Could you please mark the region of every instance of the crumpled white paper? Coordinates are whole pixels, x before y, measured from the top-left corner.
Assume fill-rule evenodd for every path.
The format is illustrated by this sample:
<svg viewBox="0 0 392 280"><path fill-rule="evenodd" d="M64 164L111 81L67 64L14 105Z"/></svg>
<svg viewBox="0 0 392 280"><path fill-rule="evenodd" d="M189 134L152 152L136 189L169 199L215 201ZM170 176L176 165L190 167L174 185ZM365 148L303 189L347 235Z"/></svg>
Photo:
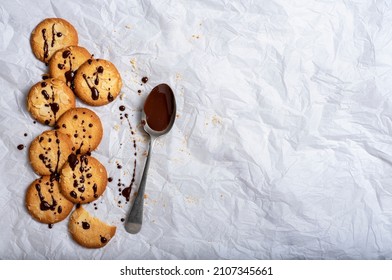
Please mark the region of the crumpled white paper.
<svg viewBox="0 0 392 280"><path fill-rule="evenodd" d="M0 259L390 259L392 242L392 105L391 96L392 34L390 30L392 11L388 1L285 1L281 0L267 1L63 1L4 1L0 8L0 103L0 172ZM33 139L48 127L34 123L25 106L28 89L47 72L47 67L33 56L29 43L30 32L46 17L62 17L72 23L78 31L80 43L98 58L108 59L118 67L123 79L123 96L107 106L92 108L101 118L104 126L104 138L94 155L104 164L113 180L99 200L85 207L91 214L117 227L117 233L106 247L96 250L82 248L73 241L67 230L68 219L50 228L33 220L24 207L24 191L36 177L28 163L27 148L21 151L16 148L20 143L28 146ZM147 94L158 83L167 83L175 90L178 114L173 130L159 141L154 150L147 185L143 228L137 236L126 233L121 220L131 208L119 194L118 179L127 186L132 181L133 161L137 159L135 192L142 173L145 157L147 138L140 127L140 112ZM135 134L131 134L126 121L120 119L119 105L126 105ZM137 144L137 157L134 156L133 139ZM140 83L143 76L150 78L147 84ZM78 100L78 106L88 107Z"/></svg>

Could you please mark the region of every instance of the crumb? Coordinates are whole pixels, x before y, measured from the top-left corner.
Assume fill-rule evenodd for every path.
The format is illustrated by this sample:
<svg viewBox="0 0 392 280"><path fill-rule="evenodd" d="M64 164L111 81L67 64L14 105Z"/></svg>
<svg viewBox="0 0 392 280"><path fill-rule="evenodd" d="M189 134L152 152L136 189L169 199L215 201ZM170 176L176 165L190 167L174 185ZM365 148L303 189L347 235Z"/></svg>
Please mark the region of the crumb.
<svg viewBox="0 0 392 280"><path fill-rule="evenodd" d="M118 131L120 127L118 127L120 126L116 124L116 126L115 124L113 128L117 131Z"/></svg>
<svg viewBox="0 0 392 280"><path fill-rule="evenodd" d="M147 199L148 197L148 195L146 194L144 194L144 199Z"/></svg>
<svg viewBox="0 0 392 280"><path fill-rule="evenodd" d="M179 118L181 116L178 114L176 114L176 118Z"/></svg>
<svg viewBox="0 0 392 280"><path fill-rule="evenodd" d="M130 62L132 66L134 71L138 70L137 69L137 62L136 58L132 58L130 61Z"/></svg>
<svg viewBox="0 0 392 280"><path fill-rule="evenodd" d="M125 98L125 94L123 93L121 93L120 96L120 100L123 100Z"/></svg>
<svg viewBox="0 0 392 280"><path fill-rule="evenodd" d="M132 29L132 26L129 24L124 26L126 27L124 28L128 29Z"/></svg>
<svg viewBox="0 0 392 280"><path fill-rule="evenodd" d="M222 119L216 115L214 115L212 119L212 122L215 126L223 124L222 123Z"/></svg>
<svg viewBox="0 0 392 280"><path fill-rule="evenodd" d="M192 38L197 39L201 38L200 37L200 35L192 35Z"/></svg>
<svg viewBox="0 0 392 280"><path fill-rule="evenodd" d="M189 196L185 198L188 203L197 203L198 201L198 199L193 197L189 197Z"/></svg>
<svg viewBox="0 0 392 280"><path fill-rule="evenodd" d="M176 73L176 81L182 80L182 75L180 73Z"/></svg>

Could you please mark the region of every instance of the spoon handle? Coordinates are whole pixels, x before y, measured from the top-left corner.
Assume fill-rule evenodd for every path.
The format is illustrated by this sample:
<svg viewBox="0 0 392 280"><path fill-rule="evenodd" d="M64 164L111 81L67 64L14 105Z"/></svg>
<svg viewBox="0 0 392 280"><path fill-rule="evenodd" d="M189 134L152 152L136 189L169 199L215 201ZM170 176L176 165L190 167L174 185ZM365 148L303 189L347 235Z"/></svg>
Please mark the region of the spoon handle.
<svg viewBox="0 0 392 280"><path fill-rule="evenodd" d="M148 171L150 162L150 159L152 155L152 148L156 138L150 137L147 159L146 160L144 169L137 195L134 201L133 205L125 223L125 227L126 231L132 234L137 234L140 230L142 225L143 215L144 195L147 178Z"/></svg>

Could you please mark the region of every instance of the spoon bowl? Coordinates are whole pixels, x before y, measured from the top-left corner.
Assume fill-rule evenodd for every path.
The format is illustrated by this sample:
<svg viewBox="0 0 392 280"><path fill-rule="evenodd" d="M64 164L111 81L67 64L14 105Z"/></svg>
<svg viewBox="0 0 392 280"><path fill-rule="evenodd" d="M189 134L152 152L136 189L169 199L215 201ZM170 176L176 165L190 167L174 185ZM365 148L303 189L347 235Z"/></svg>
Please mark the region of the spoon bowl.
<svg viewBox="0 0 392 280"><path fill-rule="evenodd" d="M136 234L141 230L143 217L144 194L147 180L147 176L151 157L152 157L152 150L155 143L156 139L168 133L172 129L176 115L176 103L174 93L168 85L164 84L160 84L153 89L147 98L144 105L142 115L141 122L145 131L149 136L148 153L143 173L138 191L130 212L125 222L125 227L126 231L132 234Z"/></svg>

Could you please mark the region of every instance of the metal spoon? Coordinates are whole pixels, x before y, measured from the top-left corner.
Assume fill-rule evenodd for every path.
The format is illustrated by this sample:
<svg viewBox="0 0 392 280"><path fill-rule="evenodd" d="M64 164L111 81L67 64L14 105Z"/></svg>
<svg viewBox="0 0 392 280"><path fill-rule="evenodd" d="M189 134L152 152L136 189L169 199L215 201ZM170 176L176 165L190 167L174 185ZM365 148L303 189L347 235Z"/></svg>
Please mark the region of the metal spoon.
<svg viewBox="0 0 392 280"><path fill-rule="evenodd" d="M176 115L176 101L173 92L169 86L165 84L160 84L153 89L147 98L142 113L142 124L150 139L149 143L148 154L145 165L138 192L130 212L125 222L125 227L126 231L132 234L138 233L141 229L143 217L144 193L147 180L147 175L154 145L157 138L169 132L173 126ZM151 111L151 106L147 105L157 105L157 100L152 100L152 97L160 95L156 92L163 94L158 101L163 101L165 96L167 102L166 107L167 111L171 111L170 116L166 115L164 116L168 122L167 126L162 130L155 130L152 128L162 128L162 123L159 123L163 118L156 118L160 108L155 108L155 110ZM150 122L151 118L150 113L152 113L156 116L153 116L158 123ZM167 99L171 97L171 101ZM161 102L162 105L165 102Z"/></svg>

